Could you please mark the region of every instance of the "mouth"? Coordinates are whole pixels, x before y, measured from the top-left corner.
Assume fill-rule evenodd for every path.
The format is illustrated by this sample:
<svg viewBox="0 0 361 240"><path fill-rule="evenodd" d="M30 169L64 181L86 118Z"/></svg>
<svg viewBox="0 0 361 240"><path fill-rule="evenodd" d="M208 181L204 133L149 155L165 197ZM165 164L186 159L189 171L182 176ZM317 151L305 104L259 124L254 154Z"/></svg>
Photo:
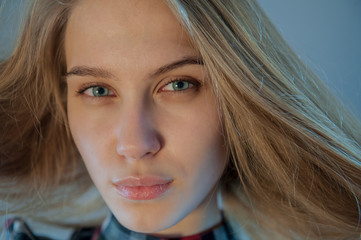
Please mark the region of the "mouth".
<svg viewBox="0 0 361 240"><path fill-rule="evenodd" d="M130 200L150 200L158 198L164 195L170 189L173 179L169 179L157 176L153 176L135 177L132 176L124 178L113 180L113 185L117 193L123 197Z"/></svg>

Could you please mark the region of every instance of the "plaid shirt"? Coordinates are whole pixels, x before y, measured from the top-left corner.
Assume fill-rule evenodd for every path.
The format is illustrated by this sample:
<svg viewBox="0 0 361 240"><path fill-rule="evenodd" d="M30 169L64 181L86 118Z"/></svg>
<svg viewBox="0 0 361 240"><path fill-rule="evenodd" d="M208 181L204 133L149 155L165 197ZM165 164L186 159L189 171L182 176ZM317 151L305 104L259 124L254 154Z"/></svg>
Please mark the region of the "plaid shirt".
<svg viewBox="0 0 361 240"><path fill-rule="evenodd" d="M125 240L127 239L132 240L234 240L235 238L232 234L229 226L227 222L223 221L210 229L198 234L190 236L178 238L160 238L132 231L120 225L113 215L105 221L101 227L82 228L74 232L69 240L112 240L116 239ZM6 227L6 240L52 240L49 238L35 235L23 220L19 218L14 218L7 221Z"/></svg>

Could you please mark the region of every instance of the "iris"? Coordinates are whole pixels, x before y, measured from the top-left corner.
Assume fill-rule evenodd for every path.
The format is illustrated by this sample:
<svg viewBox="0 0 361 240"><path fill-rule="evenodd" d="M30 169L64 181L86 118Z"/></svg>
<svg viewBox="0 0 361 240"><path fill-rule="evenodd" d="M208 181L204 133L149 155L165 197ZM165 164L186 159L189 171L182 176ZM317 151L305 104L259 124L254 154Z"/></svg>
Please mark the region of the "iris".
<svg viewBox="0 0 361 240"><path fill-rule="evenodd" d="M176 81L172 83L172 86L175 91L179 91L184 90L189 88L189 82L185 81Z"/></svg>
<svg viewBox="0 0 361 240"><path fill-rule="evenodd" d="M95 97L101 97L108 96L109 94L109 89L99 86L95 86L97 87L93 87L92 92Z"/></svg>

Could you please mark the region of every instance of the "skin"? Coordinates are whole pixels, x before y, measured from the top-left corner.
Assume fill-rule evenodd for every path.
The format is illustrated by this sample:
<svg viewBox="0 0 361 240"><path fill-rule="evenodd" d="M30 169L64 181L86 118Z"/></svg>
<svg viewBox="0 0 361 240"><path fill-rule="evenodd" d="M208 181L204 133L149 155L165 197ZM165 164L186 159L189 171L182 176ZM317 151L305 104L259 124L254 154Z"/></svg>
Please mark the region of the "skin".
<svg viewBox="0 0 361 240"><path fill-rule="evenodd" d="M68 118L73 137L93 181L112 212L121 224L132 230L166 237L196 234L218 223L221 219L216 199L217 183L223 172L225 164L225 152L215 97L208 81L204 66L198 62L199 56L190 43L189 37L164 3L158 0L102 0L86 0L75 6L68 22L65 38L65 49L67 65L68 101ZM111 182L115 179L130 176L142 176L151 174L172 179L171 188L161 197L150 200L129 200L118 194ZM192 59L187 63L159 72L161 67L187 59ZM169 81L180 80L184 86L177 89ZM93 94L96 86L105 93L101 97Z"/></svg>

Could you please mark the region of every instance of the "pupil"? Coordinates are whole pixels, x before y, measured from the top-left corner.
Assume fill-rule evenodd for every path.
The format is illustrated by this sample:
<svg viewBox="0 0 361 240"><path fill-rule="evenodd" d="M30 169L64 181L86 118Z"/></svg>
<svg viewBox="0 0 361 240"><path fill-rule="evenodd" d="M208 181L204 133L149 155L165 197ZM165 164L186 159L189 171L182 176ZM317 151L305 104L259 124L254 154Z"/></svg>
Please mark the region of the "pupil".
<svg viewBox="0 0 361 240"><path fill-rule="evenodd" d="M179 89L180 87L180 89L184 87L184 82L178 81L180 82L176 82L175 84L175 88Z"/></svg>
<svg viewBox="0 0 361 240"><path fill-rule="evenodd" d="M95 89L95 95L103 95L105 93L105 89L101 87L99 87Z"/></svg>

